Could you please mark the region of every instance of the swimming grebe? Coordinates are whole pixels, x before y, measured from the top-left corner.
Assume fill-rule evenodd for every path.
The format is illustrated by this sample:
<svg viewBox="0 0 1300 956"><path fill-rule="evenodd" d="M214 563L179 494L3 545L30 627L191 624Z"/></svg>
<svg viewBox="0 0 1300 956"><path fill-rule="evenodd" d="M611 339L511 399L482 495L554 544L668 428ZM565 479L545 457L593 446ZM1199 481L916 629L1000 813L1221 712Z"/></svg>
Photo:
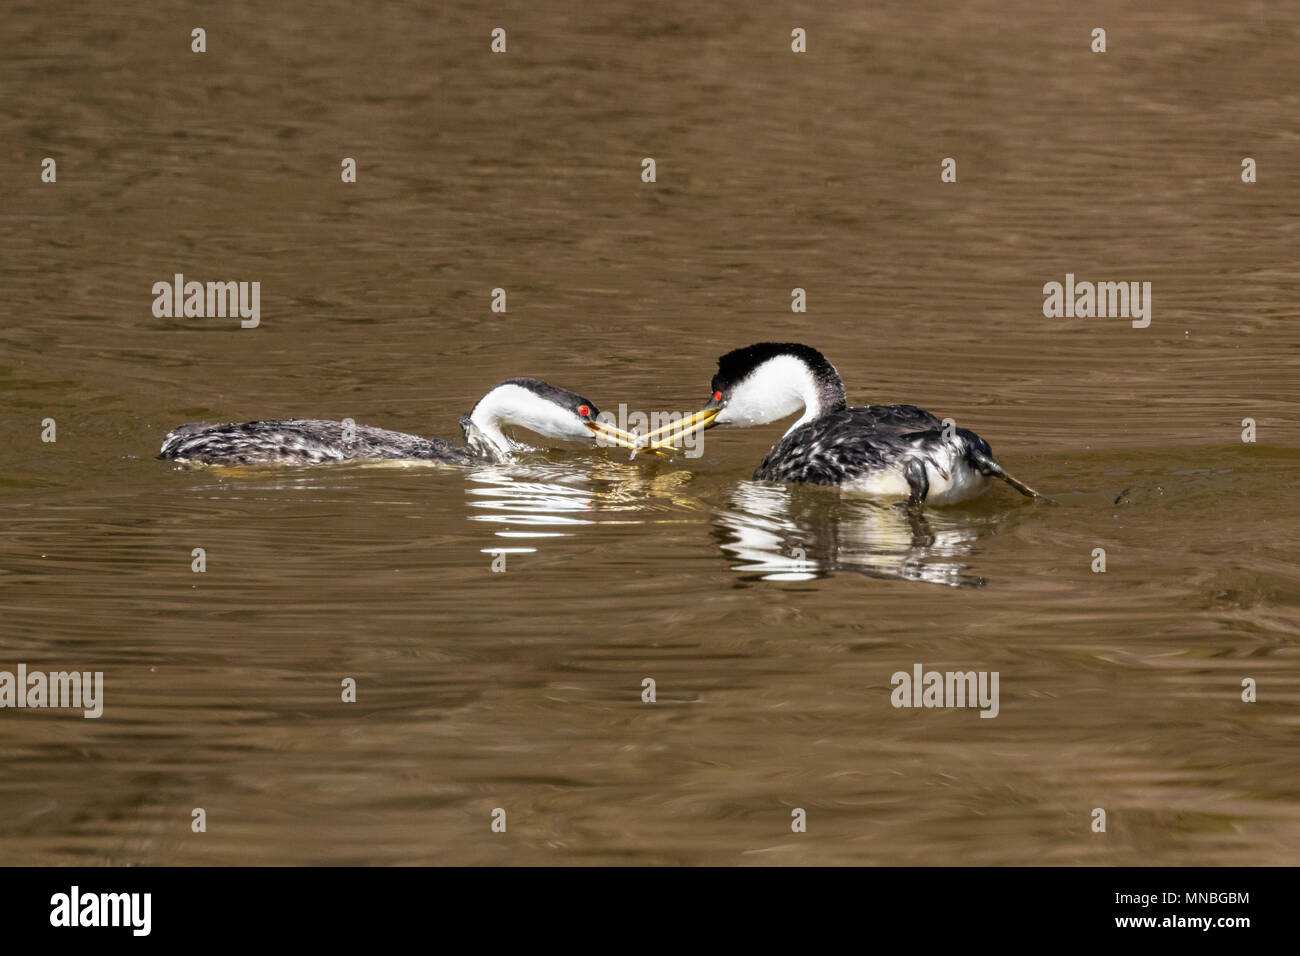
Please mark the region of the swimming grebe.
<svg viewBox="0 0 1300 956"><path fill-rule="evenodd" d="M508 461L514 452L529 448L504 434L503 426L520 426L551 438L590 442L600 439L629 448L630 436L597 420L601 413L592 402L576 393L533 378L508 379L485 394L469 416L460 418L466 444L461 448L442 438L427 438L363 425L321 420L284 420L215 425L196 423L180 425L164 438L159 459L220 465L281 464L313 464L346 460L415 459L457 465Z"/></svg>
<svg viewBox="0 0 1300 956"><path fill-rule="evenodd" d="M910 405L848 407L844 386L836 369L819 351L803 344L761 343L729 352L718 360L718 372L712 380L712 396L705 408L681 421L641 437L641 442L668 442L699 429L728 424L744 427L772 422L802 411L802 415L771 450L752 475L755 480L833 485L882 497L906 497L910 504L949 504L971 498L985 490L989 477L998 477L1029 498L1038 494L1006 472L993 458L989 444L970 430L948 426L929 412Z"/></svg>

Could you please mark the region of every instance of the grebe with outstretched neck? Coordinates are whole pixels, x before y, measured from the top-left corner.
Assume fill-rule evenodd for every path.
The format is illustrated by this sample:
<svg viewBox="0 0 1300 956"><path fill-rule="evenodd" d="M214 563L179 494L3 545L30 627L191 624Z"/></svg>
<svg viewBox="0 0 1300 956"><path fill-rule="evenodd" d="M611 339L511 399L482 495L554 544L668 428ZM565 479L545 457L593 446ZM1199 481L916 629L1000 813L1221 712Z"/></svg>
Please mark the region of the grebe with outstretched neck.
<svg viewBox="0 0 1300 956"><path fill-rule="evenodd" d="M201 423L182 424L165 436L159 459L215 465L306 464L357 460L412 459L455 465L509 461L513 454L529 447L505 435L504 426L519 426L551 438L592 443L598 438L630 448L629 436L597 420L601 413L593 403L576 393L533 378L509 378L488 392L461 422L466 444L461 448L442 438L428 438L346 422L318 420L285 420L213 425Z"/></svg>
<svg viewBox="0 0 1300 956"><path fill-rule="evenodd" d="M753 473L754 480L832 485L877 496L907 498L910 504L952 504L983 493L991 476L1001 479L1029 498L1038 494L1009 474L993 459L990 445L974 432L946 424L928 411L909 405L848 406L844 385L835 367L815 348L793 343L762 343L731 351L718 359L718 372L712 380L712 396L706 407L678 422L641 437L640 443L669 442L698 430L728 424L744 427L768 423L803 412Z"/></svg>

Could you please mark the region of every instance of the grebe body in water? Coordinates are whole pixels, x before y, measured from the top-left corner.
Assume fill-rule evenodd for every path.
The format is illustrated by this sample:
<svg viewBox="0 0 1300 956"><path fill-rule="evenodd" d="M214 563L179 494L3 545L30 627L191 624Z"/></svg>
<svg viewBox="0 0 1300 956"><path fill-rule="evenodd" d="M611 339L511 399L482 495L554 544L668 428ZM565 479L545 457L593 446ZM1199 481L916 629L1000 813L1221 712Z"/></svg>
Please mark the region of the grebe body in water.
<svg viewBox="0 0 1300 956"><path fill-rule="evenodd" d="M536 379L511 378L484 395L471 414L461 419L466 444L461 448L442 438L428 438L362 425L326 420L284 420L214 425L195 423L180 425L164 438L159 459L215 465L306 464L355 460L405 459L431 461L453 466L508 461L515 452L529 448L504 434L504 426L520 426L551 438L593 443L598 436L615 444L628 445L623 433L596 420L601 413L591 401L576 393Z"/></svg>
<svg viewBox="0 0 1300 956"><path fill-rule="evenodd" d="M1002 479L1028 497L1037 493L1010 475L993 459L990 445L974 432L946 424L928 411L909 405L848 407L844 385L835 367L815 348L791 343L761 343L727 353L719 359L711 399L703 409L679 423L643 437L642 442L669 441L697 429L729 424L744 427L768 423L803 412L755 470L753 479L837 486L881 497L905 497L912 505L957 503L983 493L991 476Z"/></svg>

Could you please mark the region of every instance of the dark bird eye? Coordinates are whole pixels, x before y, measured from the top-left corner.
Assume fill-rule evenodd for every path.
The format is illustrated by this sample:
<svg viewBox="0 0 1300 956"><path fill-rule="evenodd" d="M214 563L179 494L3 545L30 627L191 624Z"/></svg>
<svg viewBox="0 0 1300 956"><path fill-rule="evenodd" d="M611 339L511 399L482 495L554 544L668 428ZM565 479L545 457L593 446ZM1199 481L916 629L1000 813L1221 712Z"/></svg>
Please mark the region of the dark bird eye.
<svg viewBox="0 0 1300 956"><path fill-rule="evenodd" d="M577 413L582 417L588 417L591 412L590 407L584 404L577 407Z"/></svg>

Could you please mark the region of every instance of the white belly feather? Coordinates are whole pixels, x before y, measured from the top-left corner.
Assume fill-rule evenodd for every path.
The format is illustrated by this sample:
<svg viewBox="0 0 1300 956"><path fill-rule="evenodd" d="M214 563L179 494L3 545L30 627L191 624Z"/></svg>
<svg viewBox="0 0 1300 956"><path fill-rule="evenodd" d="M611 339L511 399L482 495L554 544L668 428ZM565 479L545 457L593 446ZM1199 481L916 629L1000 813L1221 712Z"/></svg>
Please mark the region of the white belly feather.
<svg viewBox="0 0 1300 956"><path fill-rule="evenodd" d="M978 496L987 488L989 479L971 466L965 456L948 447L938 448L926 448L925 466L929 483L929 492L925 500L927 504L940 505L956 503ZM876 470L844 484L844 488L878 497L908 497L912 491L905 474L905 462L900 461L882 469ZM938 459L938 465L930 459Z"/></svg>

